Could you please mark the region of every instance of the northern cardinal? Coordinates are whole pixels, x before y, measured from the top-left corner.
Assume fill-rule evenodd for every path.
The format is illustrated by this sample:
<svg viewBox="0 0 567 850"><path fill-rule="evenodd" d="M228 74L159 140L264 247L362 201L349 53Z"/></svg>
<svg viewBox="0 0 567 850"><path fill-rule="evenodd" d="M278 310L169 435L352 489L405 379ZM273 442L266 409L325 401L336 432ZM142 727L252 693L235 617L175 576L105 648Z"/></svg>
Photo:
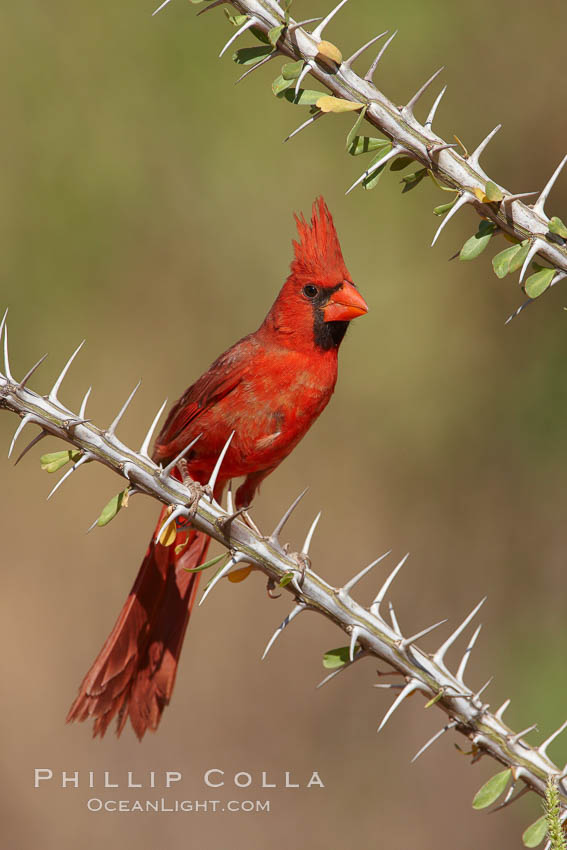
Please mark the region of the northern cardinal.
<svg viewBox="0 0 567 850"><path fill-rule="evenodd" d="M311 223L295 215L298 233L290 274L260 328L237 342L217 359L174 405L154 445L153 460L167 464L198 435L202 435L185 459L190 478L205 485L228 437L235 431L214 489L218 501L228 480L246 476L236 495L236 507L249 506L260 484L294 448L329 402L336 383L338 350L351 320L367 312L367 305L353 283L345 265L332 218L322 197L313 204ZM124 729L128 716L139 740L148 729L155 731L172 694L184 634L196 597L200 573L186 571L204 563L211 538L195 529L178 528L173 545L166 546L154 539L166 516L164 508L135 582L112 631L82 683L66 720L94 719L94 736L104 734L113 717L117 715L117 735Z"/></svg>

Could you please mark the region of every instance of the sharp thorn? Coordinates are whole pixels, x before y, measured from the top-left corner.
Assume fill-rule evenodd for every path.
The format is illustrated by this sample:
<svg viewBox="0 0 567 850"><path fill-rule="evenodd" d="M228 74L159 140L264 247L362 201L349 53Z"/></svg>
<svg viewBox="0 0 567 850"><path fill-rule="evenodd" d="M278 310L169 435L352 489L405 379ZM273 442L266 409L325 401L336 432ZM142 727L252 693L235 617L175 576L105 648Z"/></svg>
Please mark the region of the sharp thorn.
<svg viewBox="0 0 567 850"><path fill-rule="evenodd" d="M402 689L406 685L397 683L377 683L373 684L373 688L386 689Z"/></svg>
<svg viewBox="0 0 567 850"><path fill-rule="evenodd" d="M538 751L541 755L546 756L548 747L567 727L567 721L566 721L555 731L538 747Z"/></svg>
<svg viewBox="0 0 567 850"><path fill-rule="evenodd" d="M479 700L481 696L484 692L489 686L492 682L494 678L492 675L485 683L474 695L471 699L473 702Z"/></svg>
<svg viewBox="0 0 567 850"><path fill-rule="evenodd" d="M447 85L445 85L440 92L435 101L429 113L424 126L430 128L434 119L437 109L447 89Z"/></svg>
<svg viewBox="0 0 567 850"><path fill-rule="evenodd" d="M169 514L164 522L155 535L153 543L158 544L163 534L167 528L181 516L189 517L189 510L183 505L178 506Z"/></svg>
<svg viewBox="0 0 567 850"><path fill-rule="evenodd" d="M161 470L160 475L161 478L164 478L171 474L179 462L191 449L195 444L201 437L203 433L201 433L189 443L174 459Z"/></svg>
<svg viewBox="0 0 567 850"><path fill-rule="evenodd" d="M304 542L301 550L301 554L308 555L313 536L321 516L322 512L320 511L315 518L308 532Z"/></svg>
<svg viewBox="0 0 567 850"><path fill-rule="evenodd" d="M2 336L6 323L7 316L8 312L8 308L7 308L4 313L2 320L0 323L0 341L2 340Z"/></svg>
<svg viewBox="0 0 567 850"><path fill-rule="evenodd" d="M538 251L540 246L540 240L536 237L531 245L523 265L520 273L519 282L522 283L527 270Z"/></svg>
<svg viewBox="0 0 567 850"><path fill-rule="evenodd" d="M486 600L485 596L465 619L461 624L449 637L436 652L433 657L434 662L437 664L443 663L444 657L447 651L453 644L476 615Z"/></svg>
<svg viewBox="0 0 567 850"><path fill-rule="evenodd" d="M509 315L504 324L507 325L515 318L528 306L533 303L534 303L534 299L529 298L521 304L513 313Z"/></svg>
<svg viewBox="0 0 567 850"><path fill-rule="evenodd" d="M33 447L45 437L48 436L49 432L42 429L38 435L26 446L15 461L14 465L17 465L32 447Z"/></svg>
<svg viewBox="0 0 567 850"><path fill-rule="evenodd" d="M257 23L256 17L250 17L231 37L226 43L222 49L219 54L219 59L223 56L226 51L238 38L241 35L247 30Z"/></svg>
<svg viewBox="0 0 567 850"><path fill-rule="evenodd" d="M511 702L511 699L507 699L500 707L495 713L495 717L501 722L502 722L504 712L506 711L509 706Z"/></svg>
<svg viewBox="0 0 567 850"><path fill-rule="evenodd" d="M158 14L170 1L171 0L164 0L159 7L155 9L152 13L152 17Z"/></svg>
<svg viewBox="0 0 567 850"><path fill-rule="evenodd" d="M306 61L297 79L294 91L294 98L295 100L298 96L302 81L310 70L311 69L311 65L310 61Z"/></svg>
<svg viewBox="0 0 567 850"><path fill-rule="evenodd" d="M401 560L392 571L382 586L378 594L374 600L370 608L371 613L380 616L380 606L383 601L386 594L393 581L406 562L409 556L409 551Z"/></svg>
<svg viewBox="0 0 567 850"><path fill-rule="evenodd" d="M328 14L318 26L312 31L312 37L316 40L320 42L323 31L331 20L335 15L348 0L341 0L335 8L331 10Z"/></svg>
<svg viewBox="0 0 567 850"><path fill-rule="evenodd" d="M403 639L400 643L400 648L405 648L409 646L419 639L425 636L434 630L448 621L448 619L446 618L417 633L410 637Z"/></svg>
<svg viewBox="0 0 567 850"><path fill-rule="evenodd" d="M457 200L453 207L448 212L441 222L441 223L436 232L431 245L432 248L438 239L440 234L447 224L465 204L470 202L470 196L465 191Z"/></svg>
<svg viewBox="0 0 567 850"><path fill-rule="evenodd" d="M524 198L532 196L538 192L530 192L511 194L504 197L500 203L503 204L509 203Z"/></svg>
<svg viewBox="0 0 567 850"><path fill-rule="evenodd" d="M74 464L71 467L60 479L52 489L46 499L49 500L69 476L84 463L91 459L92 456L87 452Z"/></svg>
<svg viewBox="0 0 567 850"><path fill-rule="evenodd" d="M234 429L230 435L223 448L216 463L212 473L208 482L208 486L214 491L220 469L235 433Z"/></svg>
<svg viewBox="0 0 567 850"><path fill-rule="evenodd" d="M359 627L355 625L352 630L350 642L349 647L349 659L351 663L354 661L355 655L355 647L360 636L363 630Z"/></svg>
<svg viewBox="0 0 567 850"><path fill-rule="evenodd" d="M486 137L477 147L469 157L467 162L474 167L479 167L479 158L497 132L501 129L502 125L498 124Z"/></svg>
<svg viewBox="0 0 567 850"><path fill-rule="evenodd" d="M341 588L342 594L348 594L362 578L366 575L379 563L390 554L392 550L389 550L380 556L353 577Z"/></svg>
<svg viewBox="0 0 567 850"><path fill-rule="evenodd" d="M414 756L411 760L411 763L413 763L434 743L445 733L457 725L457 721L452 721L446 725L439 731L429 739L426 743Z"/></svg>
<svg viewBox="0 0 567 850"><path fill-rule="evenodd" d="M288 32L292 32L296 29L310 23L317 22L322 20L322 16L319 16L307 19L297 22L291 22L288 27Z"/></svg>
<svg viewBox="0 0 567 850"><path fill-rule="evenodd" d="M393 605L391 601L389 601L388 605L390 616L391 621L393 629L397 636L401 639L402 637L402 633L398 623L397 619Z"/></svg>
<svg viewBox="0 0 567 850"><path fill-rule="evenodd" d="M361 56L364 51L371 46L377 41L384 36L388 34L388 31L385 31L370 40L351 55L348 59L343 61L343 67L351 68L353 62Z"/></svg>
<svg viewBox="0 0 567 850"><path fill-rule="evenodd" d="M286 511L276 526L269 539L274 544L279 543L279 536L285 525L291 516L293 512L307 492L309 488L308 487L303 490Z"/></svg>
<svg viewBox="0 0 567 850"><path fill-rule="evenodd" d="M406 697L410 695L420 688L420 684L413 679L408 682L389 708L376 731L379 732L383 729L387 722Z"/></svg>
<svg viewBox="0 0 567 850"><path fill-rule="evenodd" d="M153 420L140 449L139 454L150 460L148 452L153 433L159 420L160 419L167 404L167 398L161 406Z"/></svg>
<svg viewBox="0 0 567 850"><path fill-rule="evenodd" d="M141 380L139 380L124 404L115 418L105 433L109 436L114 435L116 428L123 416L135 395L141 384Z"/></svg>
<svg viewBox="0 0 567 850"><path fill-rule="evenodd" d="M232 479L228 481L227 494L227 507L226 511L229 516L233 515L235 513L235 509L233 493L232 484Z"/></svg>
<svg viewBox="0 0 567 850"><path fill-rule="evenodd" d="M479 624L472 637L463 655L457 672L456 677L459 682L463 683L463 676L471 654L482 627L482 624Z"/></svg>
<svg viewBox="0 0 567 850"><path fill-rule="evenodd" d="M539 196L533 207L533 211L547 219L544 207L550 192L567 161L567 154L560 163Z"/></svg>
<svg viewBox="0 0 567 850"><path fill-rule="evenodd" d="M405 152L405 149L400 146L396 145L389 152L377 162L371 166L349 187L345 193L347 195L360 184L369 177L376 171L392 159L400 154Z"/></svg>
<svg viewBox="0 0 567 850"><path fill-rule="evenodd" d="M277 55L279 54L279 49L274 49L271 53L263 58L258 62L248 69L235 81L235 85L242 81L244 79L250 74L268 62Z"/></svg>
<svg viewBox="0 0 567 850"><path fill-rule="evenodd" d="M82 401L79 413L79 418L84 419L85 414L86 410L86 406L91 392L92 390L92 386L88 388L88 389Z"/></svg>
<svg viewBox="0 0 567 850"><path fill-rule="evenodd" d="M326 114L321 110L311 117L304 122L296 129L289 134L284 140L284 143L288 141L308 126L313 123L321 117Z"/></svg>
<svg viewBox="0 0 567 850"><path fill-rule="evenodd" d="M245 557L238 553L233 555L224 567L218 571L218 572L211 580L205 589L199 602L199 606L202 605L205 600L214 587L230 570L234 566L240 562Z"/></svg>
<svg viewBox="0 0 567 850"><path fill-rule="evenodd" d="M214 2L210 3L198 12L196 16L199 16L224 3L230 0L214 0Z"/></svg>
<svg viewBox="0 0 567 850"><path fill-rule="evenodd" d="M4 330L4 371L6 379L10 382L15 382L10 370L8 351L8 330L6 321L7 309L3 321L2 325Z"/></svg>
<svg viewBox="0 0 567 850"><path fill-rule="evenodd" d="M46 353L37 361L35 365L31 367L19 384L19 389L24 389L28 381L39 367L45 360L49 354Z"/></svg>
<svg viewBox="0 0 567 850"><path fill-rule="evenodd" d="M16 442L19 436L27 424L32 421L34 417L30 414L26 414L19 423L10 445L8 453L8 458L10 458Z"/></svg>
<svg viewBox="0 0 567 850"><path fill-rule="evenodd" d="M377 67L380 61L386 50L390 44L397 34L398 31L396 30L385 43L379 52L377 56L371 65L367 73L364 78L366 82L373 83L373 77Z"/></svg>
<svg viewBox="0 0 567 850"><path fill-rule="evenodd" d="M504 808L511 805L523 796L530 791L530 787L524 784L518 792L513 796L508 792L503 802L493 808L489 813L491 814ZM515 788L515 783L511 786L512 790Z"/></svg>
<svg viewBox="0 0 567 850"><path fill-rule="evenodd" d="M537 724L532 724L532 725L508 738L508 743L513 744L520 742L520 739L527 734L537 729Z"/></svg>
<svg viewBox="0 0 567 850"><path fill-rule="evenodd" d="M457 143L444 143L433 146L428 152L430 157L444 150L453 148L458 147Z"/></svg>
<svg viewBox="0 0 567 850"><path fill-rule="evenodd" d="M401 113L404 117L413 116L413 109L419 100L428 88L443 70L445 66L442 66L429 78L413 96L407 104L402 108Z"/></svg>
<svg viewBox="0 0 567 850"><path fill-rule="evenodd" d="M66 375L71 365L85 343L84 339L71 356L61 372L48 396L49 401L55 404L60 404L57 394Z"/></svg>
<svg viewBox="0 0 567 850"><path fill-rule="evenodd" d="M342 665L338 668L326 676L315 688L319 689L342 672L364 657L370 654L367 650L363 650L361 649L354 657L353 661L349 661Z"/></svg>
<svg viewBox="0 0 567 850"><path fill-rule="evenodd" d="M269 651L277 639L290 622L300 613L308 607L303 603L298 603L292 610L290 613L282 622L278 627L270 639L260 659L264 660Z"/></svg>

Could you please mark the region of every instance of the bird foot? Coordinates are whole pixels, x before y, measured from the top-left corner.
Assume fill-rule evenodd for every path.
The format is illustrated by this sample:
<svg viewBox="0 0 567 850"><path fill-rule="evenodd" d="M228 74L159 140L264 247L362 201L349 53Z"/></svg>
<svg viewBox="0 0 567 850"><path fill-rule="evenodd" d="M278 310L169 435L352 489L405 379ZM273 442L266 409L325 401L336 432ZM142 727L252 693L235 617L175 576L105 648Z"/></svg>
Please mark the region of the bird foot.
<svg viewBox="0 0 567 850"><path fill-rule="evenodd" d="M268 596L272 599L277 599L282 595L279 593L273 593L276 587L276 583L274 579L270 577L267 581L267 585L266 588Z"/></svg>

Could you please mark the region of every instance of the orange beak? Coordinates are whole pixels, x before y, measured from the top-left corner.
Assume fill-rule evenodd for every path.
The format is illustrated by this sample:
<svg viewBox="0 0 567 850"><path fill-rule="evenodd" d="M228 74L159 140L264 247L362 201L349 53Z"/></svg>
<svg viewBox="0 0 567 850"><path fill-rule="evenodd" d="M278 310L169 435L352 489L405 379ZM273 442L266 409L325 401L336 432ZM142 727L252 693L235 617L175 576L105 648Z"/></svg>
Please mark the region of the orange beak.
<svg viewBox="0 0 567 850"><path fill-rule="evenodd" d="M345 321L349 321L368 312L367 304L354 285L346 280L341 287L332 294L327 304L323 310L324 322Z"/></svg>

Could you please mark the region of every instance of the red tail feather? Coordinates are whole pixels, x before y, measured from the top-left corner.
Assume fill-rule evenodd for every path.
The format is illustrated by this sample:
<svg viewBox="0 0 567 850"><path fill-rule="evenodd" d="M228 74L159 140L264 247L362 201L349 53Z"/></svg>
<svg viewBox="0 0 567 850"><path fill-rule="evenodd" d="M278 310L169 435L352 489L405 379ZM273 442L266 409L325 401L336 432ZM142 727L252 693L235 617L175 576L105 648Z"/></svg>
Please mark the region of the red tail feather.
<svg viewBox="0 0 567 850"><path fill-rule="evenodd" d="M66 721L94 719L93 734L103 736L113 718L117 715L117 735L121 733L129 716L136 735L141 739L147 730L156 731L164 708L171 698L184 635L196 597L200 574L185 571L204 562L210 541L208 535L192 530L178 533L174 544L166 547L151 541L133 587L112 631L80 687L78 695L70 709ZM165 519L165 508L156 527L156 533Z"/></svg>

